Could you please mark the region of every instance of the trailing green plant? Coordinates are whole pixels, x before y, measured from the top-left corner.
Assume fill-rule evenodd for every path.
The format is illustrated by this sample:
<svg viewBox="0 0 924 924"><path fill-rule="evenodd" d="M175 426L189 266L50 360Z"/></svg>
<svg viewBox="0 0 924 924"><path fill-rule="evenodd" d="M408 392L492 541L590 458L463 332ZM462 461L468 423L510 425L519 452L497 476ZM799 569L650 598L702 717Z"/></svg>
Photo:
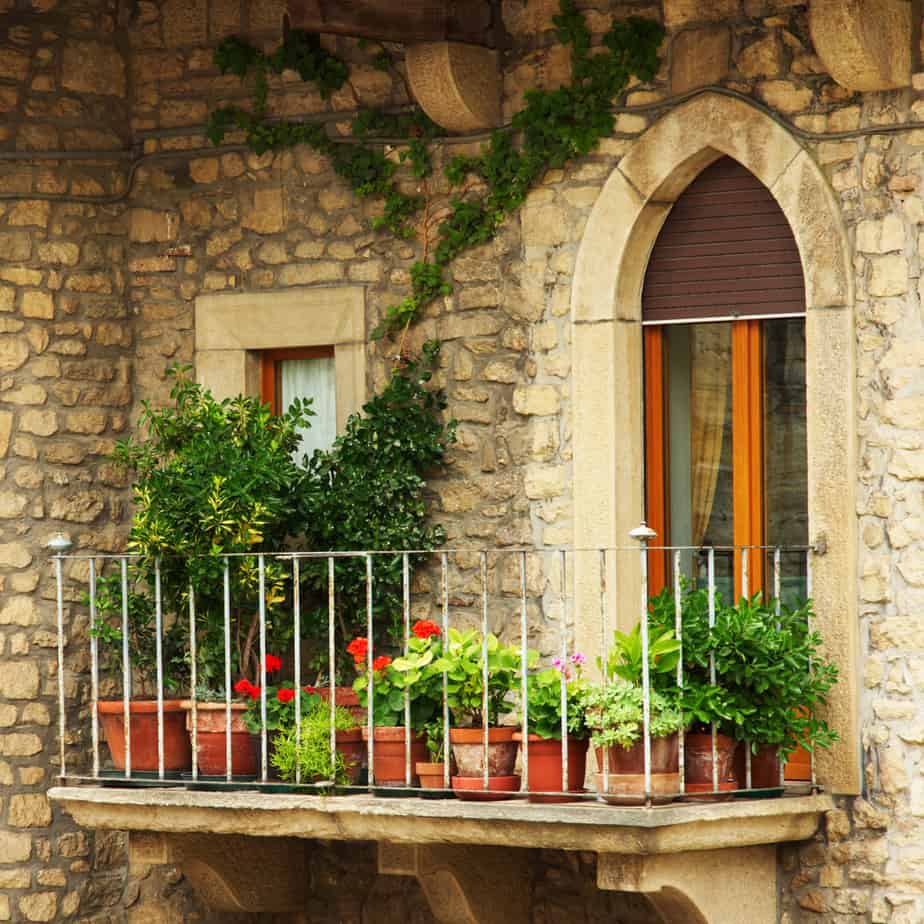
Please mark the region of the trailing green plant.
<svg viewBox="0 0 924 924"><path fill-rule="evenodd" d="M521 653L516 645L502 646L495 635L489 633L485 638L474 630L461 631L449 628L447 649L434 663L434 672L448 675L447 698L454 727L496 726L501 716L512 709L511 695L520 687ZM538 659L538 653L531 650L527 654L526 670L534 667ZM487 664L487 714L484 710L485 699L484 668Z"/></svg>
<svg viewBox="0 0 924 924"><path fill-rule="evenodd" d="M136 602L140 619L150 606L157 565L160 571L163 612L174 616L176 640L186 639L190 587L194 589L198 637L198 679L209 686L221 685L225 671L223 577L227 565L231 600L231 672L263 682L257 647L259 580L258 554L278 552L297 527L296 517L305 474L291 458L299 442L298 427L307 426L311 412L308 404L297 400L284 414L275 416L257 398L241 397L219 401L189 377L189 367L174 366L170 371L172 404L158 409L146 402L139 423L145 437L118 443L112 456L116 462L134 473L133 496L135 507L128 547L139 556L134 563L138 585L145 587L146 603ZM292 619L283 610L288 572L270 555L266 558L264 577L267 644L284 651L292 635ZM105 584L108 612L117 606L114 583Z"/></svg>
<svg viewBox="0 0 924 924"><path fill-rule="evenodd" d="M589 687L581 669L586 659L577 652L565 663L557 659L554 667L527 675L528 732L544 739L562 740L562 690L563 684L566 701L568 735L576 739L587 738L588 731L585 721L585 696Z"/></svg>
<svg viewBox="0 0 924 924"><path fill-rule="evenodd" d="M273 738L274 749L269 760L286 782L295 782L297 768L300 769L301 780L308 783L329 781L341 785L347 785L350 781L349 769L343 755L337 751L331 754L331 718L329 705L316 696L302 717L300 735L296 736L294 725L276 732ZM348 731L356 727L353 719L348 710L336 706L333 727L335 731Z"/></svg>
<svg viewBox="0 0 924 924"><path fill-rule="evenodd" d="M592 747L604 747L617 746L628 749L641 740L644 732L644 705L643 690L640 685L617 679L604 685L593 685L584 693L585 721L591 732ZM681 727L682 713L677 704L675 695L669 692L651 689L649 701L649 731L652 738L665 737L679 731Z"/></svg>
<svg viewBox="0 0 924 924"><path fill-rule="evenodd" d="M437 547L446 539L441 528L430 523L425 496L426 477L443 464L448 448L455 440L455 422L442 420L446 402L443 392L429 386L439 353L439 343L427 342L419 359L406 361L395 368L386 387L349 420L330 452L317 452L308 462L298 524L308 548L318 551L343 551L405 549L423 550ZM402 647L402 556L375 555L373 559L375 645L393 653ZM336 560L337 616L342 639L366 631L366 561L361 557ZM305 613L306 631L320 638L327 638L327 562L305 562L301 572L318 605ZM341 668L350 663L342 657Z"/></svg>
<svg viewBox="0 0 924 924"><path fill-rule="evenodd" d="M684 587L682 600L684 679L682 703L691 722L704 726L714 721L739 739L749 741L755 750L762 745L778 746L785 756L797 747L827 747L837 740L837 733L816 713L839 676L837 667L823 656L821 636L812 629L812 604L808 600L791 608L774 600L764 601L760 593L729 606L716 594L714 604L714 625L710 628L708 590ZM652 600L652 623L657 627L673 621L674 599L667 591ZM710 683L710 653L714 657L716 685Z"/></svg>
<svg viewBox="0 0 924 924"><path fill-rule="evenodd" d="M454 157L444 173L454 191L445 217L434 228L426 187L422 196L401 192L394 178L395 166L375 143L375 136L395 134L408 139L410 145L403 153L415 178L426 181L433 169L427 144L439 137L440 130L418 111L403 120L378 113L361 114L353 126L354 139L368 140L368 145L336 144L320 125L302 122L265 120L266 73L292 65L304 79L314 82L324 98L347 82L347 66L322 49L317 38L292 31L271 56L234 38L222 44L215 59L222 71L255 78L252 111L230 106L212 113L207 135L217 145L232 126L244 131L247 144L257 153L304 143L330 159L333 168L361 197L376 195L384 199L384 213L374 224L406 239L413 233L411 221L421 209L426 209L421 234L424 253L411 270L411 293L387 309L383 321L371 334L375 338L406 329L435 298L452 292L444 271L460 252L488 241L549 169L559 168L591 151L614 130L613 102L633 77L645 82L656 74L663 27L651 20L636 17L614 22L603 38L602 49L591 49L591 32L573 0L560 0L560 13L553 18L560 41L571 47L571 81L556 89L527 91L525 107L514 116L510 130L496 130L479 155ZM372 60L382 70L394 67L385 49Z"/></svg>

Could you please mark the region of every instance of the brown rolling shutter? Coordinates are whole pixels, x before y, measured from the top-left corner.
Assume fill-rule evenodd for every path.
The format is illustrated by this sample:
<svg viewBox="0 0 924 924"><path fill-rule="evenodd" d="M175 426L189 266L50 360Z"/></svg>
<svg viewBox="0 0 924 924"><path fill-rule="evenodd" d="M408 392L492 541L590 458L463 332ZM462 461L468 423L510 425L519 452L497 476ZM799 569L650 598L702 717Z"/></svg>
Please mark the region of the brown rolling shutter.
<svg viewBox="0 0 924 924"><path fill-rule="evenodd" d="M786 217L766 187L734 159L723 157L704 170L677 200L653 248L643 290L643 324L670 323L701 320L801 315L805 313L804 275L796 243Z"/></svg>

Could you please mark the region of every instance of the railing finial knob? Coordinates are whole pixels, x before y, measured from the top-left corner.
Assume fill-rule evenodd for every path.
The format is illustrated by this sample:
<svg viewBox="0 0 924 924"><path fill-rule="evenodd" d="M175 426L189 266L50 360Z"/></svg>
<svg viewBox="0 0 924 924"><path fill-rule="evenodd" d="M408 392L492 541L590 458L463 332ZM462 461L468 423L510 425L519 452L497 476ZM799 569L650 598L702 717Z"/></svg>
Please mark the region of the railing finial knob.
<svg viewBox="0 0 924 924"><path fill-rule="evenodd" d="M60 555L65 553L71 548L73 544L70 538L66 535L59 532L50 538L46 545L47 548L54 553Z"/></svg>
<svg viewBox="0 0 924 924"><path fill-rule="evenodd" d="M639 541L648 542L657 537L657 533L647 525L648 524L643 520L640 526L630 531L629 536L631 538Z"/></svg>

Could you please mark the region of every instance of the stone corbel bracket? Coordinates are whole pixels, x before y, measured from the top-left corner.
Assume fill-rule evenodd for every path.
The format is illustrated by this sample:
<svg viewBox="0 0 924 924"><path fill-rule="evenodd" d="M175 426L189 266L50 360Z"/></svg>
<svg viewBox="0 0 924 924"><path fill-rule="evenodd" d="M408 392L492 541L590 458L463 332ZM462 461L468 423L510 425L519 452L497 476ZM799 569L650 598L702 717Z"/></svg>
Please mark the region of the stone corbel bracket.
<svg viewBox="0 0 924 924"><path fill-rule="evenodd" d="M499 125L501 116L501 77L499 67L498 52L486 47L449 41L410 44L406 49L405 58L408 79L415 98L430 118L440 126L452 132L465 133L490 129Z"/></svg>
<svg viewBox="0 0 924 924"><path fill-rule="evenodd" d="M920 4L914 0L811 0L809 17L810 29L816 52L835 81L851 91L878 91L911 86L912 71L919 55L914 49L920 38Z"/></svg>
<svg viewBox="0 0 924 924"><path fill-rule="evenodd" d="M530 917L528 851L502 848L436 844L422 845L379 842L378 869L380 874L416 877L426 897L432 913L441 924L528 924Z"/></svg>

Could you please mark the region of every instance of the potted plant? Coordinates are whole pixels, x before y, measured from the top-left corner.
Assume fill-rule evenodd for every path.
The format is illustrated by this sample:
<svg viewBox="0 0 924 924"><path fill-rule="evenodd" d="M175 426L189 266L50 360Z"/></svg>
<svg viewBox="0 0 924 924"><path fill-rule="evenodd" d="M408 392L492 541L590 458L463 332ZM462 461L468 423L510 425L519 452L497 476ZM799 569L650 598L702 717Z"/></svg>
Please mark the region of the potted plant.
<svg viewBox="0 0 924 924"><path fill-rule="evenodd" d="M749 600L742 599L735 608L725 608L713 631L716 648L716 669L724 684L735 689L739 699L748 705L736 719L734 735L741 743L736 758L736 775L742 788L747 784L746 748L751 750L751 789L777 789L780 785L782 764L798 746L810 751L817 747L829 747L838 736L816 712L837 679L837 667L822 656L820 634L811 631L812 609L809 601L792 608L781 604L778 613L775 600L764 604L758 595Z"/></svg>
<svg viewBox="0 0 924 924"><path fill-rule="evenodd" d="M536 793L584 792L588 730L584 718L585 703L584 698L588 687L583 675L584 654L575 653L564 663L559 657L554 660L552 668L529 675L527 681L527 704L528 736L525 748L527 755L527 789L530 793L529 800L533 802L569 802L568 796L538 795ZM568 739L567 758L567 786L563 779L564 752L562 744L562 692L563 684L566 698ZM524 749L522 732L516 732L513 739L521 743L521 756Z"/></svg>
<svg viewBox="0 0 924 924"><path fill-rule="evenodd" d="M131 769L133 773L156 773L159 766L157 680L155 631L156 627L152 587L137 587L149 575L139 574L135 566L129 565L127 575L128 648L130 652L132 675L129 686L140 687L141 697L136 696L134 688L129 690ZM183 626L172 620L162 631L162 659L164 696L162 700L164 771L172 773L188 770L191 765L190 741L184 725L185 713L176 694L188 686L189 669L184 656L187 634ZM111 675L120 675L123 644L123 607L121 574L115 573L99 577L96 588L96 620L89 630L102 646L104 669ZM108 745L115 770L124 771L126 751L124 711L124 699L99 700L96 706L105 741Z"/></svg>
<svg viewBox="0 0 924 924"><path fill-rule="evenodd" d="M583 697L586 723L591 732L591 744L595 751L598 772L596 778L598 793L607 801L638 802L645 798L643 648L640 624L629 633L616 632L608 661L604 667L606 682L589 687ZM679 754L678 739L683 719L678 703L674 678L681 647L670 629L651 633L649 647L649 718L651 795L663 800L672 798L679 789Z"/></svg>
<svg viewBox="0 0 924 924"><path fill-rule="evenodd" d="M429 760L416 763L415 768L422 789L440 790L445 788L446 779L445 744L445 730L442 716L438 715L425 725L426 743Z"/></svg>
<svg viewBox="0 0 924 924"><path fill-rule="evenodd" d="M387 655L377 656L367 668L368 640L359 636L352 640L347 648L359 673L353 685L364 709L368 708L371 676L371 695L373 703L373 782L383 786L420 785L415 765L426 761L427 751L425 729L436 715L441 703L442 680L435 666L435 659L441 648L439 626L428 620L419 620L414 624L406 655L394 659ZM370 730L367 724L362 730L367 741ZM410 738L410 750L408 754L408 734Z"/></svg>
<svg viewBox="0 0 924 924"><path fill-rule="evenodd" d="M329 782L339 785L355 784L361 771L359 730L350 712L342 707L335 707L333 720L337 748L331 753L331 712L329 704L316 695L309 695L306 712L302 715L299 735L297 736L293 720L291 726L279 728L274 735L274 749L270 761L282 780L292 783L299 779L305 783ZM344 746L347 740L356 747L352 750Z"/></svg>
<svg viewBox="0 0 924 924"><path fill-rule="evenodd" d="M135 564L151 589L155 567L159 570L163 613L171 614L177 625L188 625L190 587L195 595L197 647L197 679L201 693L196 738L206 743L210 734L224 735L226 723L223 690L226 667L225 630L225 580L229 591L230 654L232 674L256 688L264 682L258 642L260 633L259 602L262 590L267 644L276 650L286 650L294 627L284 605L290 588L288 569L272 554L285 547L286 537L296 534L305 472L292 458L300 440L298 429L307 425L311 410L297 401L283 415L274 415L257 398L241 397L219 401L188 377L188 368L173 367L172 404L158 409L146 403L140 419L145 438L118 443L112 458L134 473L133 496L135 507L128 547L139 556ZM232 735L247 734L241 715L247 703L237 704ZM252 749L239 746L232 751L251 767L244 755ZM247 772L236 763L231 772Z"/></svg>
<svg viewBox="0 0 924 924"><path fill-rule="evenodd" d="M476 630L460 631L450 627L446 649L434 665L437 674L447 673L447 696L453 724L449 737L457 770L452 779L453 788L461 798L486 798L484 790L505 793L519 789L519 777L514 775L518 744L514 739L516 726L500 726L500 717L511 710L510 694L519 687L521 663L520 650L515 646L502 646L492 633L483 638ZM528 653L526 670L535 664L539 654L532 651ZM487 758L487 787L483 784ZM484 684L485 664L487 668L487 690ZM486 691L487 712L484 707Z"/></svg>

